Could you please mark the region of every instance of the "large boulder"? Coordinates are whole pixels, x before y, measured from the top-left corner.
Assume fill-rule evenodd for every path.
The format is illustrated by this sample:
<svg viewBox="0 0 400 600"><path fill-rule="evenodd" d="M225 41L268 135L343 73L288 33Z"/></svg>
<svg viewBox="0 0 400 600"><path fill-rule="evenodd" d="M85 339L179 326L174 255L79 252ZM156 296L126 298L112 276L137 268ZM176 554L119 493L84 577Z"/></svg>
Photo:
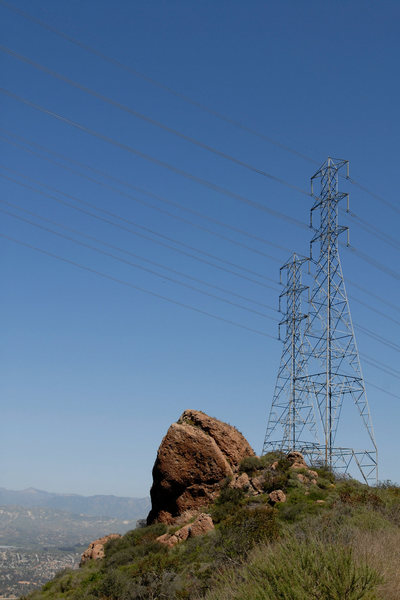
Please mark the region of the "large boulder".
<svg viewBox="0 0 400 600"><path fill-rule="evenodd" d="M237 472L241 460L247 456L253 456L254 452L242 434L232 426L210 417L200 411L186 410L177 422L171 425L159 448L153 470L153 484L151 490L152 507L147 520L148 524L158 521L169 524L173 523L174 519L186 511L196 509L208 504L218 495L221 484L225 479Z"/></svg>

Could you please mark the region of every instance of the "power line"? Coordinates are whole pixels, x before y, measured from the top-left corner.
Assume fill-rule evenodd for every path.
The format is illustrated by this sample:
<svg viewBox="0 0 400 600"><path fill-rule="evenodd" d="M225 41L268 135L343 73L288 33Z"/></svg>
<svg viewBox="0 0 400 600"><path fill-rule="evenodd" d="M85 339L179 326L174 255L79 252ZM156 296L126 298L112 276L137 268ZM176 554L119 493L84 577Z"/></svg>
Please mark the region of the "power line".
<svg viewBox="0 0 400 600"><path fill-rule="evenodd" d="M183 307L198 313L229 324L234 326L271 339L276 340L277 338L263 331L251 328L231 320L215 315L214 314L186 303L180 302L137 285L104 273L75 261L62 257L51 252L22 241L2 233L0 233L0 237L8 240L25 247L73 266L101 277L131 288L181 307Z"/></svg>
<svg viewBox="0 0 400 600"><path fill-rule="evenodd" d="M399 399L400 401L400 395L397 395L377 385L365 380L365 383L370 386L396 399Z"/></svg>
<svg viewBox="0 0 400 600"><path fill-rule="evenodd" d="M7 215L33 226L47 232L89 249L135 268L146 272L152 275L194 291L241 309L271 320L277 323L278 320L257 310L247 307L227 299L198 288L194 286L157 272L149 268L127 260L117 256L109 252L102 250L84 242L82 242L71 237L34 222L4 209L0 207L0 211Z"/></svg>
<svg viewBox="0 0 400 600"><path fill-rule="evenodd" d="M317 160L254 129L249 127L238 121L180 92L169 86L164 84L153 78L115 59L69 35L22 10L10 4L4 0L0 0L0 3L9 10L19 15L62 38L70 43L103 60L158 88L211 115L237 128L276 146L290 153L316 165L321 164ZM350 176L343 177L352 184L358 187L363 191L390 208L400 215L400 208L391 202L381 196L370 190Z"/></svg>
<svg viewBox="0 0 400 600"><path fill-rule="evenodd" d="M219 157L227 160L252 172L263 176L304 194L309 195L306 191L266 171L230 155L183 133L139 112L108 97L69 78L34 61L27 57L17 53L5 46L0 45L0 50L5 53L59 80L127 113L139 119L170 133Z"/></svg>
<svg viewBox="0 0 400 600"><path fill-rule="evenodd" d="M361 325L357 323L353 323L355 327L366 335L388 347L397 352L400 352L400 346L394 342L384 337Z"/></svg>
<svg viewBox="0 0 400 600"><path fill-rule="evenodd" d="M396 310L396 311L400 312L400 307L390 302L386 299L381 296L376 294L368 289L365 288L347 277L346 280L347 283L363 292L364 293L372 297L386 305L392 309Z"/></svg>
<svg viewBox="0 0 400 600"><path fill-rule="evenodd" d="M373 307L367 303L359 299L354 297L355 296L348 295L348 298L360 304L377 314L385 318L398 325L400 325L400 321Z"/></svg>
<svg viewBox="0 0 400 600"><path fill-rule="evenodd" d="M235 296L249 302L277 312L276 308L247 297L222 287L215 285L162 264L105 241L96 237L92 236L53 220L38 214L23 207L14 202L11 202L0 198L0 202L9 206L16 208L21 211L45 222L85 238L133 257L163 269L201 284L218 290L230 295ZM16 215L9 214L17 219Z"/></svg>
<svg viewBox="0 0 400 600"><path fill-rule="evenodd" d="M381 202L390 208L397 213L400 214L400 208L391 202L387 200L381 196L371 191L366 187L350 177L346 177L347 180L354 185L372 197Z"/></svg>
<svg viewBox="0 0 400 600"><path fill-rule="evenodd" d="M394 238L385 232L381 230L374 225L370 223L366 220L360 217L352 211L348 210L341 210L341 213L351 218L359 227L363 229L368 233L392 247L398 251L400 250L400 245L398 241Z"/></svg>
<svg viewBox="0 0 400 600"><path fill-rule="evenodd" d="M71 203L26 184L0 173L1 177L25 188L40 194L57 202L105 223L106 223L156 244L174 251L225 272L229 273L265 288L269 288L276 291L276 288L247 276L216 264L212 262L170 245L160 240L157 240L139 232L133 230L125 226L95 214L85 209L76 206ZM110 215L119 220L137 226L134 222L109 211L102 209L91 203L79 199L63 192L57 191L59 193L71 198L77 202L87 205L102 213ZM239 267L245 270L243 267Z"/></svg>
<svg viewBox="0 0 400 600"><path fill-rule="evenodd" d="M240 247L244 248L249 251L279 263L281 262L278 258L250 246L239 241L194 222L184 217L182 217L149 202L127 193L114 186L112 186L69 167L40 154L13 141L8 140L0 135L1 140L39 158L77 175L106 189L108 189L145 206L147 206L178 221L183 222L233 244ZM169 201L163 200L162 201L169 203ZM134 188L136 186L129 186ZM177 204L172 202L170 204Z"/></svg>
<svg viewBox="0 0 400 600"><path fill-rule="evenodd" d="M222 121L226 122L237 128L272 144L312 163L319 164L316 160L296 150L237 121L227 116L156 80L117 60L112 58L90 46L70 36L25 12L9 4L3 0L0 0L0 3L8 9L38 25L86 51L117 67L122 69L134 76L139 78L192 105Z"/></svg>
<svg viewBox="0 0 400 600"><path fill-rule="evenodd" d="M374 358L364 354L359 355L363 358L363 361L377 369L382 371L398 379L400 379L400 371L398 371L389 366L382 363L378 361Z"/></svg>
<svg viewBox="0 0 400 600"><path fill-rule="evenodd" d="M367 254L352 246L344 244L345 243L340 243L340 245L348 250L353 253L364 261L384 273L388 275L397 280L400 280L400 273L391 269Z"/></svg>
<svg viewBox="0 0 400 600"><path fill-rule="evenodd" d="M177 202L171 200L145 189L132 184L126 181L116 177L103 170L97 169L89 165L70 158L47 147L2 128L0 128L7 135L20 140L27 144L37 148L41 151L88 170L150 197L206 220L219 226L223 227L267 245L290 253L292 251L283 245L272 242L263 237L255 235L255 234L214 218L206 214ZM103 183L69 167L60 163L53 161L46 157L34 152L30 149L9 140L2 138L6 142L17 146L28 152L62 168L80 176L99 185ZM154 208L154 205L148 204Z"/></svg>
<svg viewBox="0 0 400 600"><path fill-rule="evenodd" d="M308 229L306 224L293 217L270 208L265 205L241 195L221 186L187 172L166 162L151 156L123 143L102 134L68 118L47 109L15 94L1 87L0 92L30 107L69 125L94 137L144 159L152 163L167 169L173 172L225 196L230 197L248 205L263 211L275 217L300 227ZM311 194L303 192L308 196Z"/></svg>

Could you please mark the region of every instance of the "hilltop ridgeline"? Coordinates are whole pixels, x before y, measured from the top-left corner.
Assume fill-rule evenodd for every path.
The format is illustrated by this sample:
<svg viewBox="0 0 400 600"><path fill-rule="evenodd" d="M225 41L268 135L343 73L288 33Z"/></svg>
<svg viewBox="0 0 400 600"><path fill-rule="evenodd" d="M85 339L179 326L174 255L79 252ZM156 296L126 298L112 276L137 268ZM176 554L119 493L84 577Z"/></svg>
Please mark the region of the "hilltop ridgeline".
<svg viewBox="0 0 400 600"><path fill-rule="evenodd" d="M375 489L348 478L337 477L327 468L310 469L299 452L272 452L258 458L243 436L233 427L197 411L187 410L169 429L159 448L153 471L152 504L147 525L128 532L123 536L114 535L95 540L82 557L81 568L65 570L27 598L31 600L150 600L161 598L168 600L280 600L287 597L296 600L398 600L400 596L400 488L388 482Z"/></svg>

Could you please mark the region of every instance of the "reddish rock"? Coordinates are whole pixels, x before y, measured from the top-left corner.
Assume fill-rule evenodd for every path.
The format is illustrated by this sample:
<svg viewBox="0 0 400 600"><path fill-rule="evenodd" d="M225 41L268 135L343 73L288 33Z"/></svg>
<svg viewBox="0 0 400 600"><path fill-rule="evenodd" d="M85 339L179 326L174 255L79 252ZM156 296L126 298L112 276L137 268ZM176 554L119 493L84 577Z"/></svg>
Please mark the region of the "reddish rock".
<svg viewBox="0 0 400 600"><path fill-rule="evenodd" d="M264 488L263 486L264 482L264 478L261 474L260 476L252 477L250 481L255 491L259 493L263 493L264 492Z"/></svg>
<svg viewBox="0 0 400 600"><path fill-rule="evenodd" d="M214 529L214 525L211 516L202 512L192 524L188 524L178 530L172 534L165 534L156 538L158 542L168 547L172 547L184 541L190 537L197 537L205 534Z"/></svg>
<svg viewBox="0 0 400 600"><path fill-rule="evenodd" d="M110 534L94 541L89 546L82 554L80 564L82 565L89 560L99 560L104 558L104 547L107 542L112 539L120 538L122 536L119 534Z"/></svg>
<svg viewBox="0 0 400 600"><path fill-rule="evenodd" d="M214 529L214 524L212 519L210 515L203 513L191 524L189 532L189 537L196 537L204 535L210 531Z"/></svg>
<svg viewBox="0 0 400 600"><path fill-rule="evenodd" d="M218 494L223 481L237 472L241 459L255 454L243 436L233 427L210 417L199 411L188 410L183 413L178 422L171 425L159 448L153 471L153 485L151 491L152 508L147 520L148 524L158 521L168 523L186 511L199 509L214 500Z"/></svg>
<svg viewBox="0 0 400 600"><path fill-rule="evenodd" d="M282 503L286 502L286 497L285 493L281 490L274 490L269 494L269 498L272 503Z"/></svg>
<svg viewBox="0 0 400 600"><path fill-rule="evenodd" d="M296 451L291 451L287 456L287 458L291 464L291 468L297 469L308 468L303 456L300 452Z"/></svg>
<svg viewBox="0 0 400 600"><path fill-rule="evenodd" d="M231 487L238 489L247 490L250 486L250 481L248 475L244 471L237 479L232 482Z"/></svg>

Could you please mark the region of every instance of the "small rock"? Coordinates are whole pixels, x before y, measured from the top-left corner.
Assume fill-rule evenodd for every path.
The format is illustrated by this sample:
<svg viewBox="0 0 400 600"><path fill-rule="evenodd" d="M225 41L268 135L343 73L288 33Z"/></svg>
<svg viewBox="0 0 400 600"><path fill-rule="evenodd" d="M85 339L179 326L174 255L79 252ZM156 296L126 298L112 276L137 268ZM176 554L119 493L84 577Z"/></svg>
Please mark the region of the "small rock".
<svg viewBox="0 0 400 600"><path fill-rule="evenodd" d="M271 469L275 471L277 469L279 462L280 461L276 461L272 463L270 467Z"/></svg>
<svg viewBox="0 0 400 600"><path fill-rule="evenodd" d="M291 451L287 456L287 458L291 464L292 468L307 468L307 465L302 454L300 452L296 451Z"/></svg>
<svg viewBox="0 0 400 600"><path fill-rule="evenodd" d="M285 493L281 490L273 490L269 495L270 501L274 503L281 503L286 502L286 497Z"/></svg>
<svg viewBox="0 0 400 600"><path fill-rule="evenodd" d="M82 565L90 560L99 560L105 557L104 547L107 542L112 539L120 538L122 536L119 534L111 534L96 540L90 544L88 548L84 551L82 555L80 564Z"/></svg>
<svg viewBox="0 0 400 600"><path fill-rule="evenodd" d="M261 493L264 491L263 485L264 483L264 479L262 476L259 476L251 478L250 482L256 492Z"/></svg>
<svg viewBox="0 0 400 600"><path fill-rule="evenodd" d="M314 501L318 504L325 504L325 500L320 499L318 500Z"/></svg>
<svg viewBox="0 0 400 600"><path fill-rule="evenodd" d="M299 473L297 474L297 478L302 484L306 484L308 483L308 479L307 478L304 474Z"/></svg>
<svg viewBox="0 0 400 600"><path fill-rule="evenodd" d="M247 490L250 486L250 481L248 475L244 472L233 482L231 487L238 489Z"/></svg>
<svg viewBox="0 0 400 600"><path fill-rule="evenodd" d="M313 470L309 470L308 473L311 478L312 476L312 479L317 480L318 478L318 474L317 472Z"/></svg>
<svg viewBox="0 0 400 600"><path fill-rule="evenodd" d="M156 538L156 541L170 548L188 539L188 537L195 537L206 534L210 530L214 529L214 525L211 516L202 512L192 524L188 524L182 527L172 534L167 533Z"/></svg>
<svg viewBox="0 0 400 600"><path fill-rule="evenodd" d="M202 513L197 518L190 526L189 533L189 537L195 537L199 536L204 535L208 532L214 529L214 524L212 519L210 515Z"/></svg>

